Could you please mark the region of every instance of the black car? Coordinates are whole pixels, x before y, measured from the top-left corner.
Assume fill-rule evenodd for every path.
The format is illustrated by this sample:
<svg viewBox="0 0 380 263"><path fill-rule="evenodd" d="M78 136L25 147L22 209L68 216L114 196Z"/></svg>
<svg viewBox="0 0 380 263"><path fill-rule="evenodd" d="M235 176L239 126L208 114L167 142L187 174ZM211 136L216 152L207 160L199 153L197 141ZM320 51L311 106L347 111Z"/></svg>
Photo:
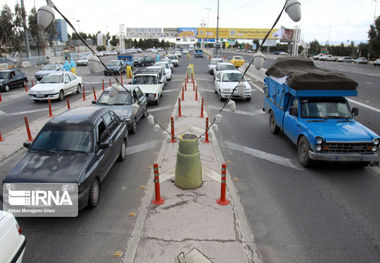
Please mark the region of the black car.
<svg viewBox="0 0 380 263"><path fill-rule="evenodd" d="M155 62L153 58L149 56L140 56L142 57L138 57L136 61L134 61L134 65L135 67L139 67L152 66Z"/></svg>
<svg viewBox="0 0 380 263"><path fill-rule="evenodd" d="M46 123L32 143L23 143L28 150L24 157L20 160L3 181L3 184L8 183L78 183L78 208L81 209L87 206L96 207L99 200L100 185L117 159L123 161L126 157L126 152L128 133L125 121L121 121L115 113L108 109L97 107L84 107L70 110L56 116Z"/></svg>
<svg viewBox="0 0 380 263"><path fill-rule="evenodd" d="M24 87L25 83L26 80L27 82L27 78L25 74L19 69L13 69L11 70L4 70L0 71L0 91L3 91L8 92L11 88L20 87Z"/></svg>
<svg viewBox="0 0 380 263"><path fill-rule="evenodd" d="M123 62L124 61L118 60L111 60L106 66L108 70L104 70L104 76L110 75L112 74L108 71L112 71L114 75L120 75L126 72L126 67Z"/></svg>

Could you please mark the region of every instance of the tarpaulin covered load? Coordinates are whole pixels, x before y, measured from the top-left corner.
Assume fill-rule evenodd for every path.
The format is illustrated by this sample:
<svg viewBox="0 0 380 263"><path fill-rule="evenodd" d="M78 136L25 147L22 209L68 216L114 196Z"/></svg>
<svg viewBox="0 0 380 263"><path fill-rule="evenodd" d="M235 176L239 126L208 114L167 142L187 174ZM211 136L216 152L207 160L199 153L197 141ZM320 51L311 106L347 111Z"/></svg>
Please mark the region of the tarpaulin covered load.
<svg viewBox="0 0 380 263"><path fill-rule="evenodd" d="M303 57L279 57L274 63L266 72L266 75L278 78L287 77L287 85L296 90L356 90L358 83L342 74L328 71L316 67L314 63L311 59Z"/></svg>

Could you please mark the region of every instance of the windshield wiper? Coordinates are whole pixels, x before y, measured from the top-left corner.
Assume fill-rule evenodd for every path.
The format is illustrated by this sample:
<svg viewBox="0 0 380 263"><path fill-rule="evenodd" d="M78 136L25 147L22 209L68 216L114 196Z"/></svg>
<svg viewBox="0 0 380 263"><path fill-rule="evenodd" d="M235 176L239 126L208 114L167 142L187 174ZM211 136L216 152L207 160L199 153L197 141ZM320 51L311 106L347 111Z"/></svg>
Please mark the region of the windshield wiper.
<svg viewBox="0 0 380 263"><path fill-rule="evenodd" d="M83 153L87 153L89 152L77 150L57 150L57 152L68 152Z"/></svg>
<svg viewBox="0 0 380 263"><path fill-rule="evenodd" d="M50 153L51 154L56 152L52 150L51 150L36 148L31 148L31 150L34 150L43 152Z"/></svg>

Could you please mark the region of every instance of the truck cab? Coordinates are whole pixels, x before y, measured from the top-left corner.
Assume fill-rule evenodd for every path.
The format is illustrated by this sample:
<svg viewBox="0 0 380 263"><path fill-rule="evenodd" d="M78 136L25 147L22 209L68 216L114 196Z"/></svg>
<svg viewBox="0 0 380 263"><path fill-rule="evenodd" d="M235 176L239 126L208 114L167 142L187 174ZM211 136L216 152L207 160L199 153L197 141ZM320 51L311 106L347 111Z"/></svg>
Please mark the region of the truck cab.
<svg viewBox="0 0 380 263"><path fill-rule="evenodd" d="M297 146L297 155L299 163L304 166L308 166L314 161L354 162L364 166L378 163L377 151L379 146L380 136L354 119L358 114L358 108L351 108L346 99L347 96L357 96L357 83L340 74L323 71L315 67L311 60L302 58L280 58L268 71L265 80L265 94L264 109L269 115L269 125L271 133L275 134L281 131Z"/></svg>

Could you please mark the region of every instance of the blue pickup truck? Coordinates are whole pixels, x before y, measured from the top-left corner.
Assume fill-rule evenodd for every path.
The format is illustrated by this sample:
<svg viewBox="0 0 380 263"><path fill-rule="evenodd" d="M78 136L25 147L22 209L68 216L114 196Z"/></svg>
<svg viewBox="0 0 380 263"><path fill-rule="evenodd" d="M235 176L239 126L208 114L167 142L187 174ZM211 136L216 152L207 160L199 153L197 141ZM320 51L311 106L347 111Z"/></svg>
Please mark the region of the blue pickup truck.
<svg viewBox="0 0 380 263"><path fill-rule="evenodd" d="M270 114L269 125L271 133L275 134L281 131L297 146L297 156L299 163L303 166L308 166L317 161L344 162L352 162L364 167L368 165L378 165L378 157L377 152L380 140L380 136L354 119L358 114L358 108L351 108L345 97L350 96L357 96L357 83L341 74L331 72L317 68L311 59L298 57L278 58L272 66L266 71L264 111Z"/></svg>
<svg viewBox="0 0 380 263"><path fill-rule="evenodd" d="M124 61L123 62L125 66L131 66L133 70L134 62L134 60L132 55L128 54L120 54L117 56L118 60Z"/></svg>
<svg viewBox="0 0 380 263"><path fill-rule="evenodd" d="M199 49L195 49L195 50L194 54L196 58L198 57L202 57L203 59L203 50Z"/></svg>

